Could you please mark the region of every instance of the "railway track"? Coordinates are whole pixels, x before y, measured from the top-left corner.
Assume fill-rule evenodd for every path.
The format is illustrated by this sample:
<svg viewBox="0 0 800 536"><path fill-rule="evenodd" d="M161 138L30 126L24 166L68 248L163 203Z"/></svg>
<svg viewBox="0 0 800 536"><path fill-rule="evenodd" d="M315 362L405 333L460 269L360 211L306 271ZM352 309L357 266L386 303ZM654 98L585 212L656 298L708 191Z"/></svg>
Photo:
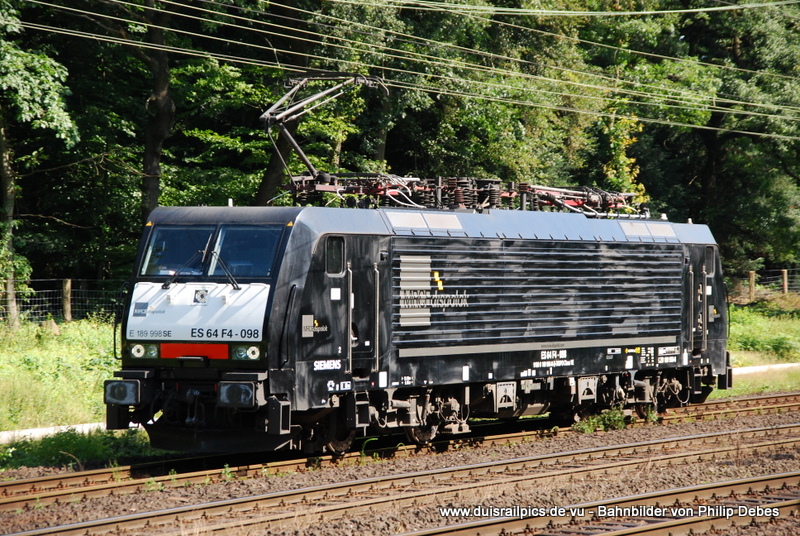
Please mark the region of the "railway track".
<svg viewBox="0 0 800 536"><path fill-rule="evenodd" d="M298 472L327 465L360 461L364 456L386 458L398 456L411 456L420 452L419 446L401 445L359 452L351 452L344 456L324 456L231 466L229 455L188 458L69 473L4 482L0 482L0 512L45 505L60 501L99 497L114 493L127 493L167 486L217 483L237 478L249 478ZM726 416L776 412L781 413L800 409L800 393L783 394L712 401L700 406L673 408L661 416L662 422L676 422L722 418ZM477 436L432 444L431 450L443 450L468 446L490 446L575 433L569 428L540 428L496 435ZM211 467L201 471L194 470L199 466Z"/></svg>
<svg viewBox="0 0 800 536"><path fill-rule="evenodd" d="M785 394L769 395L741 398L722 399L708 401L701 405L676 408L671 408L660 417L663 422L680 422L690 420L706 420L741 415L754 414L785 413L797 410L800 406L800 393L787 393Z"/></svg>
<svg viewBox="0 0 800 536"><path fill-rule="evenodd" d="M723 531L732 526L744 526L759 522L770 522L780 518L787 519L795 518L800 524L800 472L790 473L701 485L602 501L570 505L552 513L547 509L541 515L529 516L500 517L406 533L401 536L463 536L516 535L567 536L582 535L612 536L702 534L707 531Z"/></svg>
<svg viewBox="0 0 800 536"><path fill-rule="evenodd" d="M134 532L138 534L175 534L262 530L299 522L300 517L307 522L353 516L390 507L403 508L426 503L434 496L439 503L477 493L490 497L521 486L532 488L555 479L585 478L607 478L608 474L693 463L702 460L721 460L759 453L771 453L800 446L800 424L785 426L723 432L578 451L552 455L537 456L347 482L163 510L18 533L27 536L50 534L81 535Z"/></svg>

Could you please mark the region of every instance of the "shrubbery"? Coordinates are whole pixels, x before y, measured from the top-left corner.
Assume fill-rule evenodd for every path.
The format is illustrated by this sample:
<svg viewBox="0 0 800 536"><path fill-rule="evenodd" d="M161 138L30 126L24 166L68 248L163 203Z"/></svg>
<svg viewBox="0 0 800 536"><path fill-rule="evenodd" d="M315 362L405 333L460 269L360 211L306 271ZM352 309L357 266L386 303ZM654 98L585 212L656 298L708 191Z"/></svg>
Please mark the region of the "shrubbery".
<svg viewBox="0 0 800 536"><path fill-rule="evenodd" d="M104 421L105 417L102 389L103 381L112 377L119 364L113 355L112 324L101 319L90 319L57 325L53 322L40 324L24 323L17 331L0 326L0 431Z"/></svg>
<svg viewBox="0 0 800 536"><path fill-rule="evenodd" d="M771 357L773 362L796 362L800 356L800 319L796 317L797 310L794 309L782 312L774 303L770 305L759 304L754 306L731 306L729 310L730 320L730 335L728 347L735 355L737 351L754 352L762 353L767 360ZM733 363L737 365L743 365L747 363Z"/></svg>
<svg viewBox="0 0 800 536"><path fill-rule="evenodd" d="M147 455L151 455L155 452L150 448L146 434L137 430L129 430L122 433L98 430L84 434L74 430L68 430L37 440L24 440L0 447L0 470L5 469L42 466L53 467L66 467L72 470L83 470L92 468L119 465L121 460L128 462Z"/></svg>

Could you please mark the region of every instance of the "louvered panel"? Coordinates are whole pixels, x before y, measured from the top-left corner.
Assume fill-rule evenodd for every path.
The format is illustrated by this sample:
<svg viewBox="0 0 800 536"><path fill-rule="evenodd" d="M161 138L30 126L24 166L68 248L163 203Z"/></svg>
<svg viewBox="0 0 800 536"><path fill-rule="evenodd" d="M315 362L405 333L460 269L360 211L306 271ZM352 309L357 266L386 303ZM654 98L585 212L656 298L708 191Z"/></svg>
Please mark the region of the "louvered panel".
<svg viewBox="0 0 800 536"><path fill-rule="evenodd" d="M394 291L394 342L400 348L412 346L467 345L574 339L605 339L621 336L655 337L675 334L680 330L683 254L681 245L645 243L525 243L520 241L502 246L498 241L479 241L473 244L428 240L398 239L394 245L393 287ZM414 292L406 291L412 276Z"/></svg>

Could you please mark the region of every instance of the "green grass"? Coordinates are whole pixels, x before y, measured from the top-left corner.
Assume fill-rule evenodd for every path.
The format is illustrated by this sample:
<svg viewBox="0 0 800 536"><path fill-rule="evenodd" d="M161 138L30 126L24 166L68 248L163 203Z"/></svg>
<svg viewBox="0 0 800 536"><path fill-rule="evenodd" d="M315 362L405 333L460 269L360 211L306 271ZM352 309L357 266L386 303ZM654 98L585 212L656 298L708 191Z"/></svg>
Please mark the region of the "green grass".
<svg viewBox="0 0 800 536"><path fill-rule="evenodd" d="M796 369L771 371L754 373L743 375L735 375L732 389L724 390L715 390L709 395L709 399L720 399L738 396L768 394L783 392L797 391L800 390L800 366Z"/></svg>
<svg viewBox="0 0 800 536"><path fill-rule="evenodd" d="M769 298L746 305L731 305L729 309L730 321L730 334L728 345L734 367L744 367L788 363L800 363L800 295L791 294L787 295L774 295ZM744 375L735 375L733 388L725 391L716 390L709 396L712 399L800 390L800 370L790 369L755 373Z"/></svg>
<svg viewBox="0 0 800 536"><path fill-rule="evenodd" d="M163 455L165 453L151 448L145 433L137 430L118 432L98 430L87 433L81 433L74 430L67 430L41 439L17 441L7 445L0 445L0 479L2 479L2 471L26 466L31 467L45 466L50 467L65 467L71 470L82 470L101 467L113 467L122 464L129 464L144 458Z"/></svg>
<svg viewBox="0 0 800 536"><path fill-rule="evenodd" d="M112 324L95 319L60 324L55 332L53 323L49 327L27 322L17 331L9 330L5 325L0 326L0 431L104 421L105 409L102 392L103 380L112 378L120 363L113 357Z"/></svg>
<svg viewBox="0 0 800 536"><path fill-rule="evenodd" d="M730 326L730 336L727 348L741 361L734 366L749 366L753 364L762 364L800 362L800 294L777 295L745 305L733 305L729 306Z"/></svg>
<svg viewBox="0 0 800 536"><path fill-rule="evenodd" d="M755 309L732 306L729 311L730 317L730 335L728 347L731 352L744 358L759 354L759 361L770 360L775 363L800 361L800 320L792 315L768 315L761 311ZM747 366L746 362L736 366Z"/></svg>

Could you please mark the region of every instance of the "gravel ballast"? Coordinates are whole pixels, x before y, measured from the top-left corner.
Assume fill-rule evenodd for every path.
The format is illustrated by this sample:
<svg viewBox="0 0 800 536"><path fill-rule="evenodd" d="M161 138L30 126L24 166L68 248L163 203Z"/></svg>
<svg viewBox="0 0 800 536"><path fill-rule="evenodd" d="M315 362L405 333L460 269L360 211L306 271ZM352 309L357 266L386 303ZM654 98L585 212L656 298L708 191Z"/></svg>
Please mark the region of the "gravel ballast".
<svg viewBox="0 0 800 536"><path fill-rule="evenodd" d="M794 415L763 415L738 417L714 421L666 425L654 425L588 435L572 435L509 445L475 448L387 460L371 460L281 476L272 476L208 485L158 489L125 495L105 497L37 508L22 512L0 512L0 535L95 519L320 485L438 468L608 446L671 437L742 429L783 425L793 420ZM795 449L767 455L742 456L715 462L704 462L667 468L661 467L622 471L607 478L585 477L534 482L530 487L520 485L495 496L491 491L478 490L472 495L440 500L433 498L427 503L411 508L387 508L373 514L321 523L312 506L297 515L288 526L249 531L241 530L240 534L300 535L322 536L363 533L379 535L392 534L476 519L465 517L443 517L440 512L441 507L543 507L564 506L705 483L800 470L800 452ZM793 535L799 532L800 518L782 520L777 524L728 530L734 536ZM36 468L2 473L2 479L27 478L46 470Z"/></svg>

